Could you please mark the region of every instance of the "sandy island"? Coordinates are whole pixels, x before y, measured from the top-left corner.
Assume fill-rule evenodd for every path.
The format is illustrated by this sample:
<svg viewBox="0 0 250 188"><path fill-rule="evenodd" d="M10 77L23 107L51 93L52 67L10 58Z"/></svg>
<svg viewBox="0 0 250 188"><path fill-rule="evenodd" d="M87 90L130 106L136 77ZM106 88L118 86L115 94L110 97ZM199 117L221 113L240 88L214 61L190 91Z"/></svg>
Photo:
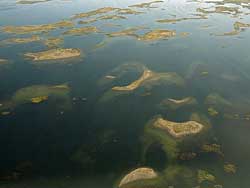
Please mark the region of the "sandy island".
<svg viewBox="0 0 250 188"><path fill-rule="evenodd" d="M157 175L155 171L153 169L149 168L139 168L135 170L126 175L121 181L119 185L119 187L123 187L122 186L131 182L133 182L139 180L152 179L157 177Z"/></svg>
<svg viewBox="0 0 250 188"><path fill-rule="evenodd" d="M112 88L112 90L119 91L130 91L134 90L140 86L143 82L145 80L151 77L152 75L153 77L153 72L149 70L145 70L143 73L143 75L137 80L126 86L117 86Z"/></svg>
<svg viewBox="0 0 250 188"><path fill-rule="evenodd" d="M28 53L24 54L24 56L30 58L34 61L52 60L63 59L71 58L80 56L81 55L81 51L78 49L68 48L62 49L64 48L56 48L58 49L53 49L45 51L33 53Z"/></svg>
<svg viewBox="0 0 250 188"><path fill-rule="evenodd" d="M157 118L153 124L154 127L157 128L164 130L165 130L171 135L176 138L180 138L186 136L199 133L200 132L201 132L204 126L204 125L201 124L195 121L189 121L181 123L169 121L159 117L158 120Z"/></svg>

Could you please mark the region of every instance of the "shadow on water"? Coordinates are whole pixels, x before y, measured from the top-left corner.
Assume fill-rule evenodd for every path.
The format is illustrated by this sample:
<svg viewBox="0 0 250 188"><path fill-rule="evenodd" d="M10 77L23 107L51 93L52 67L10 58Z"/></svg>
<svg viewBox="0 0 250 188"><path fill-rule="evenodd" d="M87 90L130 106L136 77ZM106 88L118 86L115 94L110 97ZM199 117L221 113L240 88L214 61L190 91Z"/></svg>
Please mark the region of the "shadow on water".
<svg viewBox="0 0 250 188"><path fill-rule="evenodd" d="M152 168L158 170L156 171L161 171L165 169L168 165L168 160L165 153L162 149L162 146L160 144L154 143L156 144L153 144L148 148L146 153L145 156L145 164L143 165L147 166L152 167Z"/></svg>

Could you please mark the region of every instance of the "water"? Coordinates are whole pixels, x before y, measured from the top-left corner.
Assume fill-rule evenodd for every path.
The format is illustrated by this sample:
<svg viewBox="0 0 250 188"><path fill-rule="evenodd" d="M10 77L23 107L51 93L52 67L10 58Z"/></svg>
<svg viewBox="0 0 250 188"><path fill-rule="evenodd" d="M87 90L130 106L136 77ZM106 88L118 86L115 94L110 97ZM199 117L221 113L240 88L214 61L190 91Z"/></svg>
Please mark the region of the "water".
<svg viewBox="0 0 250 188"><path fill-rule="evenodd" d="M81 49L85 56L73 59L58 60L58 64L49 63L37 64L24 57L23 53L43 51L49 49L41 41L23 44L4 44L0 46L0 59L9 59L8 65L0 65L0 104L10 100L17 90L34 85L51 85L68 84L70 92L64 97L53 96L47 101L37 104L28 103L17 105L9 110L11 114L0 116L0 145L1 149L0 164L0 187L6 188L39 187L105 188L116 187L123 176L134 169L145 166L153 168L162 178L171 165L184 166L196 174L199 169L205 170L217 177L215 182L203 182L200 187L211 187L219 184L226 188L248 188L250 184L249 175L250 142L249 135L250 131L248 116L250 114L249 61L250 28L246 28L236 36L215 36L233 30L233 24L237 21L250 24L249 9L233 4L229 6L240 7L243 12L236 16L224 13L207 13L207 19L184 20L174 24L155 22L160 19L167 19L196 17L196 8L219 6L211 3L168 0L161 3L153 4L156 8L132 8L145 13L136 15L124 15L128 19L120 20L103 20L88 24L98 27L101 32L78 36L61 35L67 28L56 29L50 32L37 34L43 38L62 36L65 40L61 47ZM224 157L211 153L201 153L199 139L193 141L193 146L186 146L199 155L190 161L175 160L173 164L163 150L161 143L154 143L143 156L145 142L148 138L145 128L149 121L157 115L161 115L166 119L177 122L188 121L192 112L198 112L206 116L211 122L210 137L204 142L211 144L215 143L221 146ZM84 1L79 0L71 1L56 0L35 4L18 4L12 0L0 0L0 26L47 24L69 19L76 14L110 6L121 8L126 8L130 5L142 3L142 0ZM152 87L143 85L133 91L117 96L112 95L111 87L127 85L141 77L143 65L154 72L175 72L185 80L184 86L165 85L164 82L156 82ZM139 26L143 26L136 34L141 35L153 29L161 29L176 30L177 36L166 40L140 41L130 36L109 38L104 34ZM185 106L175 109L160 106L161 101L168 98L180 99L193 96L197 101L196 105ZM227 105L219 102L212 106L220 113L216 116L210 116L208 112L209 105L205 102L206 96L216 92L231 104ZM177 178L172 182L168 180L164 186L187 187L194 187L199 185L195 176L186 178L195 182L190 185ZM17 35L0 32L0 40L18 37L28 37L33 34ZM222 166L227 163L235 164L237 173L225 173ZM73 20L76 28L86 26L77 24L79 20ZM186 37L180 36L181 31L191 33ZM115 80L105 78L106 75L117 76ZM96 48L101 42L105 45ZM107 23L118 24L111 26Z"/></svg>

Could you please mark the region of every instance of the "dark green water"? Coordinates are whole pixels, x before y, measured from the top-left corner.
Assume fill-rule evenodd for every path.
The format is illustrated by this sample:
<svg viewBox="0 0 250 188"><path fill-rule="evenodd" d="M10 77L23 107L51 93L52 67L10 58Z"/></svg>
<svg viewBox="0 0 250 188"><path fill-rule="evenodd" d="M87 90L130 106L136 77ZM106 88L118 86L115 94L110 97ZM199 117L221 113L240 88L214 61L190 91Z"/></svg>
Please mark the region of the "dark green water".
<svg viewBox="0 0 250 188"><path fill-rule="evenodd" d="M128 18L124 20L104 20L89 24L98 27L102 32L79 36L61 35L67 28L56 29L48 33L41 33L37 35L46 38L53 36L61 36L65 39L61 47L68 48L79 48L85 53L85 57L62 61L56 64L50 62L37 65L23 56L24 53L42 51L48 49L41 41L23 44L5 44L0 46L0 59L9 59L9 64L0 66L0 105L4 101L9 100L18 89L34 85L57 85L67 83L70 89L66 102L62 99L55 97L39 104L27 104L17 105L12 109L10 114L0 116L0 187L7 188L38 188L42 187L53 188L61 187L108 188L114 187L123 175L133 169L143 166L151 167L161 174L169 163L168 159L158 143L152 146L142 160L144 129L148 121L159 114L172 121L180 122L189 120L189 116L194 112L199 112L208 117L211 123L212 136L207 142L220 144L224 155L223 160L215 154L202 154L190 161L177 161L176 164L186 166L194 171L201 169L207 170L216 177L216 183L226 188L248 188L250 184L250 137L250 122L245 116L250 114L250 52L250 28L246 28L236 36L215 36L232 30L234 22L239 21L250 24L250 16L246 14L250 9L242 8L243 13L236 16L224 13L207 14L208 19L187 20L175 23L157 23L158 19L172 19L176 18L191 17L196 13L196 8L215 6L214 4L170 0L155 4L156 8L134 9L145 13L136 15L123 15ZM77 0L71 1L55 0L43 3L18 5L15 1L0 0L0 26L45 24L52 23L71 18L75 14L109 6L121 8L126 8L130 5L140 3L140 0L86 1ZM115 96L109 100L104 101L104 96L115 86L127 85L140 77L142 70L136 70L128 71L120 70L116 80L110 84L102 84L106 76L125 64L140 64L155 72L174 72L181 76L185 82L184 87L172 87L161 84L157 84L151 88L143 87L123 95ZM138 26L145 26L137 34L142 34L153 29L163 29L176 30L177 36L169 39L145 42L129 36L109 38L104 34ZM194 106L185 106L176 110L159 107L160 102L166 98L180 99L190 96L194 97L198 104ZM218 116L210 116L207 111L208 107L204 102L207 96L212 93L217 93L230 102L230 106L218 105ZM230 174L224 172L223 165L228 162L234 164L237 168L236 173ZM0 31L0 40L18 37L28 37L32 34L22 35L8 34ZM105 46L95 49L95 46L106 40ZM191 33L186 37L180 36L181 31ZM77 24L78 20L73 20L75 27L85 27ZM120 24L118 26L108 26L104 23ZM184 188L185 184L178 184L174 187ZM82 153L78 157L74 157L79 149ZM122 77L118 77L122 71L126 72ZM27 164L21 169L17 168L22 164ZM13 177L15 173L19 174L17 178ZM194 144L200 145L198 139ZM204 184L201 188L211 186ZM231 118L224 116L229 113ZM194 145L194 150L199 152Z"/></svg>

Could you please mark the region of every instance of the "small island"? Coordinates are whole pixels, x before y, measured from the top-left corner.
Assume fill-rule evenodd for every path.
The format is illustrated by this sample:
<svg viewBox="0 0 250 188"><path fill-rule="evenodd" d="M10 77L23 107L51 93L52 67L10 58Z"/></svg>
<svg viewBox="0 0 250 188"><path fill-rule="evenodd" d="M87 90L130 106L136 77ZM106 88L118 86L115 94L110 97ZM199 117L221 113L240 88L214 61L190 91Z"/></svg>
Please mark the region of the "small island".
<svg viewBox="0 0 250 188"><path fill-rule="evenodd" d="M184 104L194 99L190 97L187 97L185 98L177 100L179 99L173 99L169 98L168 100L171 102L175 103L176 104Z"/></svg>
<svg viewBox="0 0 250 188"><path fill-rule="evenodd" d="M98 32L99 31L96 27L92 26L88 26L90 27L75 28L67 31L62 34L66 35L84 35Z"/></svg>
<svg viewBox="0 0 250 188"><path fill-rule="evenodd" d="M1 59L0 57L0 65L4 65L8 63L8 60L4 59Z"/></svg>
<svg viewBox="0 0 250 188"><path fill-rule="evenodd" d="M64 39L60 37L51 37L53 38L48 38L43 41L44 45L45 45L49 48L53 48L58 47L64 42Z"/></svg>
<svg viewBox="0 0 250 188"><path fill-rule="evenodd" d="M98 17L98 19L103 20L115 20L124 19L128 19L126 17L117 15L104 15L106 16L102 16Z"/></svg>
<svg viewBox="0 0 250 188"><path fill-rule="evenodd" d="M119 184L119 187L123 187L122 186L135 181L139 180L152 179L157 177L157 176L156 172L152 169L151 168L147 168L143 167L145 168L139 168L131 172L124 177Z"/></svg>
<svg viewBox="0 0 250 188"><path fill-rule="evenodd" d="M198 170L197 179L198 177L198 183L201 183L205 181L216 183L215 182L216 179L215 176L211 174L207 171L203 170Z"/></svg>
<svg viewBox="0 0 250 188"><path fill-rule="evenodd" d="M64 48L56 48L58 49L53 49L45 51L33 53L28 53L24 54L24 56L30 58L34 61L54 60L63 59L71 58L75 57L79 57L81 55L81 51L78 49L68 48L62 49Z"/></svg>
<svg viewBox="0 0 250 188"><path fill-rule="evenodd" d="M20 4L30 4L41 3L50 1L52 0L19 0L15 3Z"/></svg>
<svg viewBox="0 0 250 188"><path fill-rule="evenodd" d="M237 169L237 167L233 164L229 163L225 163L227 164L224 164L224 170L226 173L235 174Z"/></svg>
<svg viewBox="0 0 250 188"><path fill-rule="evenodd" d="M44 32L48 32L54 30L58 28L73 27L74 25L74 23L70 21L59 21L61 22L51 23L52 24L35 25L17 26L6 26L2 28L2 31L6 33L19 34L39 33Z"/></svg>
<svg viewBox="0 0 250 188"><path fill-rule="evenodd" d="M124 86L116 86L112 88L112 91L132 91L136 89L141 86L144 86L149 88L154 86L155 85L174 85L183 86L184 84L184 80L178 74L171 72L166 72L162 73L154 72L144 67L144 70L142 76L138 79L134 81L128 85Z"/></svg>
<svg viewBox="0 0 250 188"><path fill-rule="evenodd" d="M241 31L245 31L243 30L250 27L250 24L249 23L245 23L237 21L233 24L233 30L228 32L226 32L222 34L218 34L217 36L232 36L240 34Z"/></svg>
<svg viewBox="0 0 250 188"><path fill-rule="evenodd" d="M175 23L187 20L196 20L203 19L207 19L207 17L200 15L196 17L188 17L182 18L168 19L164 19L156 20L156 22L161 23L171 23L175 24Z"/></svg>
<svg viewBox="0 0 250 188"><path fill-rule="evenodd" d="M18 89L10 98L0 105L0 113L2 112L11 111L17 107L18 106L24 104L38 104L48 100L49 98L50 97L62 100L62 107L68 108L70 104L69 102L70 100L69 96L70 88L67 84L62 84L58 85L33 85Z"/></svg>
<svg viewBox="0 0 250 188"><path fill-rule="evenodd" d="M208 153L214 153L218 154L218 155L223 157L224 155L221 149L221 146L217 144L204 144L201 148L201 152Z"/></svg>
<svg viewBox="0 0 250 188"><path fill-rule="evenodd" d="M160 104L160 106L164 108L167 107L168 109L168 107L175 110L176 109L180 108L184 106L190 106L198 104L197 100L193 97L184 97L186 98L179 99L167 98L163 100Z"/></svg>
<svg viewBox="0 0 250 188"><path fill-rule="evenodd" d="M1 41L1 43L6 44L19 44L28 43L40 41L41 39L39 36L35 35L32 36L27 38L12 38Z"/></svg>
<svg viewBox="0 0 250 188"><path fill-rule="evenodd" d="M134 14L132 15L142 14L143 12L136 11L129 8L121 8L117 11L119 15L120 14L122 15L127 14Z"/></svg>
<svg viewBox="0 0 250 188"><path fill-rule="evenodd" d="M117 86L112 88L112 90L117 91L130 91L134 90L140 86L144 81L152 76L153 76L153 75L152 71L148 70L146 70L142 73L144 74L137 80L136 80L130 84L126 86Z"/></svg>
<svg viewBox="0 0 250 188"><path fill-rule="evenodd" d="M158 118L157 118L153 124L154 127L157 128L167 131L170 135L176 138L181 138L190 135L196 134L202 131L204 125L195 121L189 121L181 123L169 121L160 117Z"/></svg>
<svg viewBox="0 0 250 188"><path fill-rule="evenodd" d="M103 14L111 12L118 9L119 8L109 7L102 7L104 8L99 8L99 9L87 12L76 14L77 15L73 16L73 19L85 18L93 16L100 14Z"/></svg>
<svg viewBox="0 0 250 188"><path fill-rule="evenodd" d="M171 87L182 87L186 84L184 80L181 76L174 72L155 72L149 69L145 66L139 63L135 63L137 64L125 64L122 66L118 67L109 73L107 74L115 77L115 79L108 79L104 77L103 78L100 82L100 83L113 84L110 90L107 90L101 98L100 101L108 101L115 97L117 97L123 95L130 94L133 92L139 92L139 89L142 88L147 90L146 94L147 93L151 92L155 87L164 87L162 86ZM134 71L138 73L136 74L142 74L137 79L128 84L124 85L120 85L116 86L114 82L116 80L118 80L123 77L123 75L127 72L132 72ZM137 93L140 95L143 93Z"/></svg>
<svg viewBox="0 0 250 188"><path fill-rule="evenodd" d="M161 3L165 2L160 0L154 0L156 1L152 1L147 3L143 3L132 5L128 6L130 7L139 8L154 8L150 6L153 4L160 3Z"/></svg>
<svg viewBox="0 0 250 188"><path fill-rule="evenodd" d="M141 27L132 27L134 28L130 28L119 31L109 33L105 34L110 37L116 37L129 36L136 37L137 39L138 35L137 36L136 32L141 29Z"/></svg>
<svg viewBox="0 0 250 188"><path fill-rule="evenodd" d="M236 21L233 26L234 26L234 29L237 30L243 29L249 27L250 27L250 24L246 23L241 23L243 22Z"/></svg>
<svg viewBox="0 0 250 188"><path fill-rule="evenodd" d="M171 38L175 36L176 36L176 31L172 30L166 30L158 29L156 30L155 30L148 32L143 35L138 37L138 40L143 41L151 41L165 39Z"/></svg>

